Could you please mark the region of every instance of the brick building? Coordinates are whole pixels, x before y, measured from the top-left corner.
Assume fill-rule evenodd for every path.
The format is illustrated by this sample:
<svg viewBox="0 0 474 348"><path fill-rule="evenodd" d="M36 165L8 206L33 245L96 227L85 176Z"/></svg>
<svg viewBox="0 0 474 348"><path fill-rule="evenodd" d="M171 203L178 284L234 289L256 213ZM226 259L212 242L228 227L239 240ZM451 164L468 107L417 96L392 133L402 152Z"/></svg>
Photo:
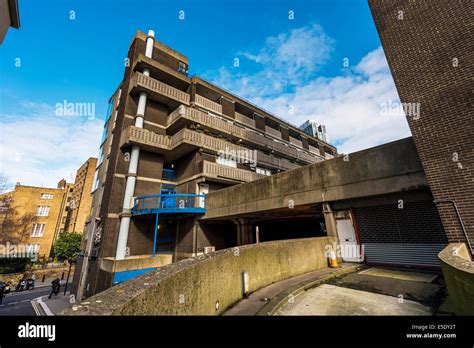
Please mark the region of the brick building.
<svg viewBox="0 0 474 348"><path fill-rule="evenodd" d="M37 254L41 259L46 259L50 256L53 243L59 231L64 224L62 220L65 214L65 202L70 185L62 181L58 184L58 188L45 188L28 186L17 184L13 191L1 195L0 199L2 203L2 222L0 236L2 244L10 243L18 245L23 244L27 246L28 253Z"/></svg>
<svg viewBox="0 0 474 348"><path fill-rule="evenodd" d="M154 39L152 31L147 35L137 32L129 48L127 65L122 83L112 97L106 119L95 180L92 213L84 246L86 257L79 261L79 267L83 267L82 280L76 279L85 289L86 296L108 287L116 282L179 259L197 255L211 248L222 249L236 244L236 227L234 223L202 225L198 217L205 212L205 194L220 189L337 156L336 149L325 141L309 134L243 99L196 76L188 77L188 59L180 53ZM158 219L158 209L163 212Z"/></svg>
<svg viewBox="0 0 474 348"><path fill-rule="evenodd" d="M407 105L419 104L420 108L419 118L407 113L408 122L447 237L450 242L467 242L474 246L474 179L473 175L474 161L474 116L472 83L474 55L474 43L472 37L472 1L392 0L368 0L371 10L401 101Z"/></svg>
<svg viewBox="0 0 474 348"><path fill-rule="evenodd" d="M92 202L92 196L91 194L95 171L97 163L97 158L91 157L78 169L76 175L71 196L71 198L68 203L68 207L69 215L67 220L68 224L64 229L69 232L74 232L83 233L87 217L89 216Z"/></svg>
<svg viewBox="0 0 474 348"><path fill-rule="evenodd" d="M53 255L52 247L59 234L66 231L82 233L86 219L90 213L91 203L91 192L93 177L97 160L96 158L89 158L77 171L75 183L67 183L65 179L60 180L56 188L49 188L29 186L18 183L12 191L0 195L0 243L23 244L32 253L45 260Z"/></svg>
<svg viewBox="0 0 474 348"><path fill-rule="evenodd" d="M18 29L20 28L20 20L19 15L18 0L0 0L0 44L2 43L6 35L9 28L12 27Z"/></svg>

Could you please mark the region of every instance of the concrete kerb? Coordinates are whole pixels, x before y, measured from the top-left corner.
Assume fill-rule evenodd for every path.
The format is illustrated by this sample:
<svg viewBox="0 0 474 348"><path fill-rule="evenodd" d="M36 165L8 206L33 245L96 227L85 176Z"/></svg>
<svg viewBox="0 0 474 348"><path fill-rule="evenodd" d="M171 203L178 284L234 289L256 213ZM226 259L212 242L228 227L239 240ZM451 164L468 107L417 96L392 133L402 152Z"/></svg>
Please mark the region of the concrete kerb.
<svg viewBox="0 0 474 348"><path fill-rule="evenodd" d="M355 265L342 269L336 270L317 279L309 280L299 283L291 287L274 297L257 312L255 316L271 316L273 315L288 302L288 298L291 296L295 297L304 292L312 288L316 287L329 280L340 276L359 271L367 267L364 265Z"/></svg>
<svg viewBox="0 0 474 348"><path fill-rule="evenodd" d="M38 317L39 316L45 316L43 315L50 316L54 316L54 315L47 305L42 301L42 298L47 296L42 296L32 300L31 303Z"/></svg>

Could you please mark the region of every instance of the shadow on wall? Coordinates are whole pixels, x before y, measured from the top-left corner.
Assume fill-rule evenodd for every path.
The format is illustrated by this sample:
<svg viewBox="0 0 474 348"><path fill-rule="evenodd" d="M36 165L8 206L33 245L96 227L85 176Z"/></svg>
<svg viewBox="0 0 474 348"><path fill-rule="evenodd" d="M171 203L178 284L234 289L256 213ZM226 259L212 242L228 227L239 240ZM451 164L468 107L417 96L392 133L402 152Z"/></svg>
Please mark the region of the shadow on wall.
<svg viewBox="0 0 474 348"><path fill-rule="evenodd" d="M327 248L337 242L334 237L309 238L277 241L248 245L221 250L217 252L178 262L148 273L113 287L88 299L88 305L79 305L65 311L60 315L218 315L243 298L243 278L247 279L247 291L252 292L269 284L328 266L326 255Z"/></svg>

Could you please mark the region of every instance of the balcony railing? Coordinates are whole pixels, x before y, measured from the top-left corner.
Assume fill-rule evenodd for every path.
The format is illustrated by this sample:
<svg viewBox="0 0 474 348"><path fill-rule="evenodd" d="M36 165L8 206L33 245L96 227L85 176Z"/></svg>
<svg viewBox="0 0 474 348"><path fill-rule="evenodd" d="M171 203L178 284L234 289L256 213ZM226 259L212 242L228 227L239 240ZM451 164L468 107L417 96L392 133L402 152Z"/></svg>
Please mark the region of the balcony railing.
<svg viewBox="0 0 474 348"><path fill-rule="evenodd" d="M155 194L153 195L143 196L135 198L134 202L134 206L132 209L132 215L158 214L161 213L206 213L206 196L197 194Z"/></svg>
<svg viewBox="0 0 474 348"><path fill-rule="evenodd" d="M289 146L281 141L276 141L265 136L259 132L243 128L219 118L209 115L204 112L182 105L172 112L168 118L168 125L170 125L177 121L180 117L185 118L191 121L219 131L224 133L260 146L295 158L298 158L309 163L316 163L319 159L314 156L307 153L302 149L298 151L296 148ZM273 132L272 134L277 137L281 137L281 132L268 127L267 132ZM293 145L296 146L295 142L299 141L293 138ZM302 145L301 141L298 142Z"/></svg>
<svg viewBox="0 0 474 348"><path fill-rule="evenodd" d="M184 104L189 105L190 99L190 95L187 93L182 91L162 82L138 72L133 76L133 83L138 86L140 86L158 94L162 95L175 100L179 102Z"/></svg>
<svg viewBox="0 0 474 348"><path fill-rule="evenodd" d="M240 122L244 124L253 128L255 128L255 120L251 118L237 112L235 112L235 119Z"/></svg>
<svg viewBox="0 0 474 348"><path fill-rule="evenodd" d="M218 114L222 114L222 106L219 104L199 95L200 94L195 94L195 105L200 106Z"/></svg>
<svg viewBox="0 0 474 348"><path fill-rule="evenodd" d="M290 136L289 139L290 143L299 147L302 147L302 141L297 139Z"/></svg>
<svg viewBox="0 0 474 348"><path fill-rule="evenodd" d="M247 182L255 180L265 176L248 170L236 168L231 167L207 161L203 161L203 175L211 177L229 179L242 182Z"/></svg>
<svg viewBox="0 0 474 348"><path fill-rule="evenodd" d="M266 132L266 133L271 135L277 138L281 139L281 132L275 129L268 126L265 126Z"/></svg>
<svg viewBox="0 0 474 348"><path fill-rule="evenodd" d="M160 153L173 150L173 149L182 144L187 144L191 146L204 148L216 152L232 151L239 152L246 151L247 149L241 146L236 145L232 143L209 135L184 128L178 132L171 136L158 134L146 129L129 126L122 136L122 146L126 144L139 144L147 147L149 151ZM161 149L163 151L156 151Z"/></svg>

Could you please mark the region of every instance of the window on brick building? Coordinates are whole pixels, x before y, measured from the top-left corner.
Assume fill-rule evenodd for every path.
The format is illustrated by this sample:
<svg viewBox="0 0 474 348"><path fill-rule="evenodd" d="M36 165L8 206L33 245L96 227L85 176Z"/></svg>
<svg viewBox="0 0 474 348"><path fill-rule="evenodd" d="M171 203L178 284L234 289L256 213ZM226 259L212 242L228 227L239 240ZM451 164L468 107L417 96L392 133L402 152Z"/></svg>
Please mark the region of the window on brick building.
<svg viewBox="0 0 474 348"><path fill-rule="evenodd" d="M31 233L31 237L42 237L44 234L45 224L33 224L32 232Z"/></svg>
<svg viewBox="0 0 474 348"><path fill-rule="evenodd" d="M42 205L37 207L36 216L48 216L49 214L50 207L48 206Z"/></svg>
<svg viewBox="0 0 474 348"><path fill-rule="evenodd" d="M47 193L42 193L41 195L41 199L53 199L53 194Z"/></svg>

